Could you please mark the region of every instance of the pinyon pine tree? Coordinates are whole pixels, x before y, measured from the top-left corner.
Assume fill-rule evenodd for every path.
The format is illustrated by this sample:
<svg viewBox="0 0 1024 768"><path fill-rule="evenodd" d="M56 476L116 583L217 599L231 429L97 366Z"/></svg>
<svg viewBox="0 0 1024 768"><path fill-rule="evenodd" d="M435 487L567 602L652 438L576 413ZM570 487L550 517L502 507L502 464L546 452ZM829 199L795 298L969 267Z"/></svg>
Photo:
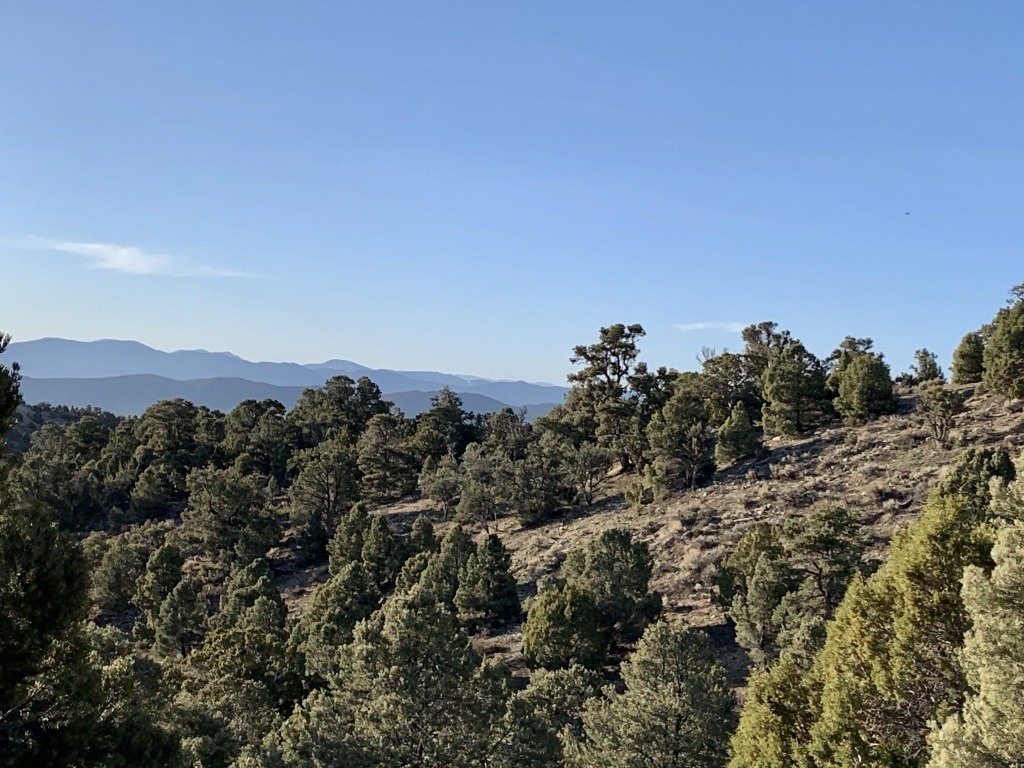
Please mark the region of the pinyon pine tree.
<svg viewBox="0 0 1024 768"><path fill-rule="evenodd" d="M609 687L604 696L587 702L583 714L583 738L570 747L568 765L572 768L722 768L726 765L728 740L734 724L734 699L723 670L715 660L706 637L700 633L659 622L649 627L632 655L621 667L626 690L620 695Z"/></svg>

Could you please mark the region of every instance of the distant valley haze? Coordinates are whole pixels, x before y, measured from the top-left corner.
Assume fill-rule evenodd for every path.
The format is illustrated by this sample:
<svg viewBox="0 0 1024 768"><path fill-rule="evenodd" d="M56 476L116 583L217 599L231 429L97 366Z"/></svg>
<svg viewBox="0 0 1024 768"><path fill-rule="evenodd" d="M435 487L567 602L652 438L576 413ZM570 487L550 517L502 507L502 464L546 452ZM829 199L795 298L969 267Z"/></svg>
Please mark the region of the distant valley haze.
<svg viewBox="0 0 1024 768"><path fill-rule="evenodd" d="M162 351L132 340L77 341L59 338L45 338L11 343L4 358L20 363L23 377L22 391L26 402L82 407L91 405L121 415L136 415L158 400L180 397L226 412L245 399L276 399L290 409L305 388L322 386L332 376L343 375L356 379L366 375L380 387L383 394L409 417L429 408L431 396L445 386L459 394L467 411L490 413L505 407L526 408L529 418L544 414L564 398L567 388L549 384L495 380L473 375L461 375L430 371L401 371L371 368L342 358L307 364L246 360L230 352L195 350Z"/></svg>

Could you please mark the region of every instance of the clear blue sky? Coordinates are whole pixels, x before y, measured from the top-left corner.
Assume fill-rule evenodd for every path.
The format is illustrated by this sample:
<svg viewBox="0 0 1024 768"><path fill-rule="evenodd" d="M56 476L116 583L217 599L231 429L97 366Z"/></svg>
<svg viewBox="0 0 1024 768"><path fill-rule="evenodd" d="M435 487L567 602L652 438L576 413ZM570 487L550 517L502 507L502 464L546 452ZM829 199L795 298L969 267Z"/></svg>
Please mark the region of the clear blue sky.
<svg viewBox="0 0 1024 768"><path fill-rule="evenodd" d="M593 341L602 324L641 322L648 331L642 354L651 364L689 368L702 345L737 348L736 325L773 318L823 356L846 334L874 337L898 373L921 345L938 352L944 366L960 336L991 318L1013 284L1024 281L1024 5L1018 2L675 2L659 3L459 3L57 2L5 3L0 13L0 327L22 340L44 336L134 338L157 347L229 350L248 358L311 361L341 356L375 367L427 369L562 382L573 344Z"/></svg>

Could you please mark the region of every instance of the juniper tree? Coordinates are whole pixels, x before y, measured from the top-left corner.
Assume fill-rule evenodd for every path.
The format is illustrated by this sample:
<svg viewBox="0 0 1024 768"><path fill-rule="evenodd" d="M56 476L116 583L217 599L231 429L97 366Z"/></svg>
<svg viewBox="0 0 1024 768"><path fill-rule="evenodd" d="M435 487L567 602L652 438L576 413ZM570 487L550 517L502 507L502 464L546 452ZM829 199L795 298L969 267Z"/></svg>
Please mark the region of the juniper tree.
<svg viewBox="0 0 1024 768"><path fill-rule="evenodd" d="M991 552L995 566L989 575L984 568L970 567L964 573L962 593L971 628L965 640L962 658L970 689L961 712L950 717L931 740L932 755L929 768L983 768L1014 765L1024 753L1024 687L1020 684L1024 676L1024 625L1021 621L1021 607L1024 602L1024 525L1018 522L1001 531Z"/></svg>
<svg viewBox="0 0 1024 768"><path fill-rule="evenodd" d="M991 331L987 336L984 348L982 381L986 390L1012 398L1024 398L1024 300L1019 300L1007 309L1000 310L992 324Z"/></svg>
<svg viewBox="0 0 1024 768"><path fill-rule="evenodd" d="M983 334L979 330L965 335L953 353L952 380L953 384L964 384L977 383L982 381L984 370L984 354L985 342Z"/></svg>
<svg viewBox="0 0 1024 768"><path fill-rule="evenodd" d="M329 558L329 569L332 574L337 574L351 562L361 562L365 537L371 526L371 518L364 503L358 502L351 506L346 514L340 521L327 546Z"/></svg>
<svg viewBox="0 0 1024 768"><path fill-rule="evenodd" d="M950 432L956 424L956 416L964 412L968 393L949 389L938 383L922 386L919 392L918 410L936 443L945 448L950 448Z"/></svg>
<svg viewBox="0 0 1024 768"><path fill-rule="evenodd" d="M381 595L375 583L368 577L362 563L354 562L346 566L315 590L290 635L289 647L304 672L308 687L323 687L332 674L337 673L336 658L338 649L351 641L353 630L357 623L369 617L379 606Z"/></svg>
<svg viewBox="0 0 1024 768"><path fill-rule="evenodd" d="M206 632L207 606L202 584L192 578L185 578L178 583L162 603L153 626L155 640L154 648L160 656L170 659L184 659L199 645Z"/></svg>
<svg viewBox="0 0 1024 768"><path fill-rule="evenodd" d="M361 560L368 577L377 585L381 592L386 592L392 587L404 560L404 545L391 531L385 519L379 515L374 515L365 536L361 554Z"/></svg>
<svg viewBox="0 0 1024 768"><path fill-rule="evenodd" d="M146 564L145 571L137 581L133 601L141 613L140 620L134 625L134 634L137 639L150 642L154 639L154 631L162 604L182 579L182 569L184 558L179 548L171 543L165 543L151 554Z"/></svg>
<svg viewBox="0 0 1024 768"><path fill-rule="evenodd" d="M286 765L364 765L363 761L384 768L419 765L458 768L482 765L490 754L504 711L505 685L495 669L483 664L450 612L416 590L395 595L374 616L356 626L352 642L339 653L339 673L330 680L329 688L306 699L281 730ZM309 762L286 760L290 755L304 755Z"/></svg>
<svg viewBox="0 0 1024 768"><path fill-rule="evenodd" d="M566 472L576 491L588 507L592 505L595 495L604 483L612 463L612 453L592 442L585 442L578 446L570 446L565 449L564 457Z"/></svg>
<svg viewBox="0 0 1024 768"><path fill-rule="evenodd" d="M531 604L523 628L523 652L528 664L534 668L540 667L548 669L568 668L575 664L595 669L604 664L608 647L608 635L601 625L601 617L592 593L571 583L561 587L553 586L542 590Z"/></svg>
<svg viewBox="0 0 1024 768"><path fill-rule="evenodd" d="M438 506L444 520L455 510L459 502L462 488L462 478L458 462L454 457L446 455L436 461L430 456L425 461L417 483L421 493Z"/></svg>
<svg viewBox="0 0 1024 768"><path fill-rule="evenodd" d="M860 353L851 356L841 374L836 377L837 395L833 405L847 424L852 425L863 423L874 417L893 412L897 405L893 392L893 384L888 366L880 356L869 353Z"/></svg>
<svg viewBox="0 0 1024 768"><path fill-rule="evenodd" d="M411 425L401 416L388 413L372 416L358 440L358 466L362 476L360 483L362 495L371 501L380 502L398 499L412 492L416 486L418 466L410 444L411 436Z"/></svg>
<svg viewBox="0 0 1024 768"><path fill-rule="evenodd" d="M459 584L454 600L459 620L471 633L482 626L500 626L514 620L520 613L521 609L516 587L516 581L510 570L511 556L498 535L491 534L481 540L474 552L460 571Z"/></svg>
<svg viewBox="0 0 1024 768"><path fill-rule="evenodd" d="M439 552L431 556L425 566L419 579L419 589L422 594L455 611L455 596L460 585L459 576L474 552L473 543L461 527L452 527L442 540Z"/></svg>
<svg viewBox="0 0 1024 768"><path fill-rule="evenodd" d="M736 402L729 416L718 431L718 437L715 449L715 459L718 464L725 465L753 455L762 447L762 441L753 426L748 415L746 407L743 402Z"/></svg>
<svg viewBox="0 0 1024 768"><path fill-rule="evenodd" d="M601 627L618 642L628 642L639 637L648 623L656 617L661 609L661 597L648 588L654 564L647 543L640 541L634 541L630 532L623 529L612 529L603 532L584 546L571 550L563 565L561 575L568 583L589 593L593 598L598 611Z"/></svg>
<svg viewBox="0 0 1024 768"><path fill-rule="evenodd" d="M772 357L762 376L763 386L762 393L765 403L762 409L762 418L765 434L772 435L788 435L797 434L824 421L832 411L825 385L825 374L823 365L800 342L791 342Z"/></svg>
<svg viewBox="0 0 1024 768"><path fill-rule="evenodd" d="M926 349L920 349L915 351L915 364L911 367L914 383L918 385L929 383L937 383L944 384L946 381L945 375L942 370L937 361L937 356L933 353Z"/></svg>

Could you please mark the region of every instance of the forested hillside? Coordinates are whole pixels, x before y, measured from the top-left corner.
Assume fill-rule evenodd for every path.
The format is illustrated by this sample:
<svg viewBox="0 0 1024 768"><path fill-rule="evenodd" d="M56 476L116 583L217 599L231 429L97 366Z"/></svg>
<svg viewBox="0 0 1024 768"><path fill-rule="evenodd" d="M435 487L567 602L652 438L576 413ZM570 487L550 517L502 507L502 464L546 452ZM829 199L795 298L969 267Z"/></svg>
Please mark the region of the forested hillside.
<svg viewBox="0 0 1024 768"><path fill-rule="evenodd" d="M451 389L442 389L423 413L406 419L369 379L338 375L288 408L274 400L247 400L225 414L181 399L161 401L128 419L93 410L20 408L19 368L8 352L0 369L0 430L10 435L0 485L0 765L261 767L744 768L1014 766L1024 752L1024 286L1019 285L991 323L962 337L948 377L933 354L922 348L911 371L895 376L870 339L847 337L822 358L771 321L745 328L742 352L707 353L697 373L651 367L641 360L642 326L614 324L572 350L566 401L531 424L520 410L474 415Z"/></svg>

